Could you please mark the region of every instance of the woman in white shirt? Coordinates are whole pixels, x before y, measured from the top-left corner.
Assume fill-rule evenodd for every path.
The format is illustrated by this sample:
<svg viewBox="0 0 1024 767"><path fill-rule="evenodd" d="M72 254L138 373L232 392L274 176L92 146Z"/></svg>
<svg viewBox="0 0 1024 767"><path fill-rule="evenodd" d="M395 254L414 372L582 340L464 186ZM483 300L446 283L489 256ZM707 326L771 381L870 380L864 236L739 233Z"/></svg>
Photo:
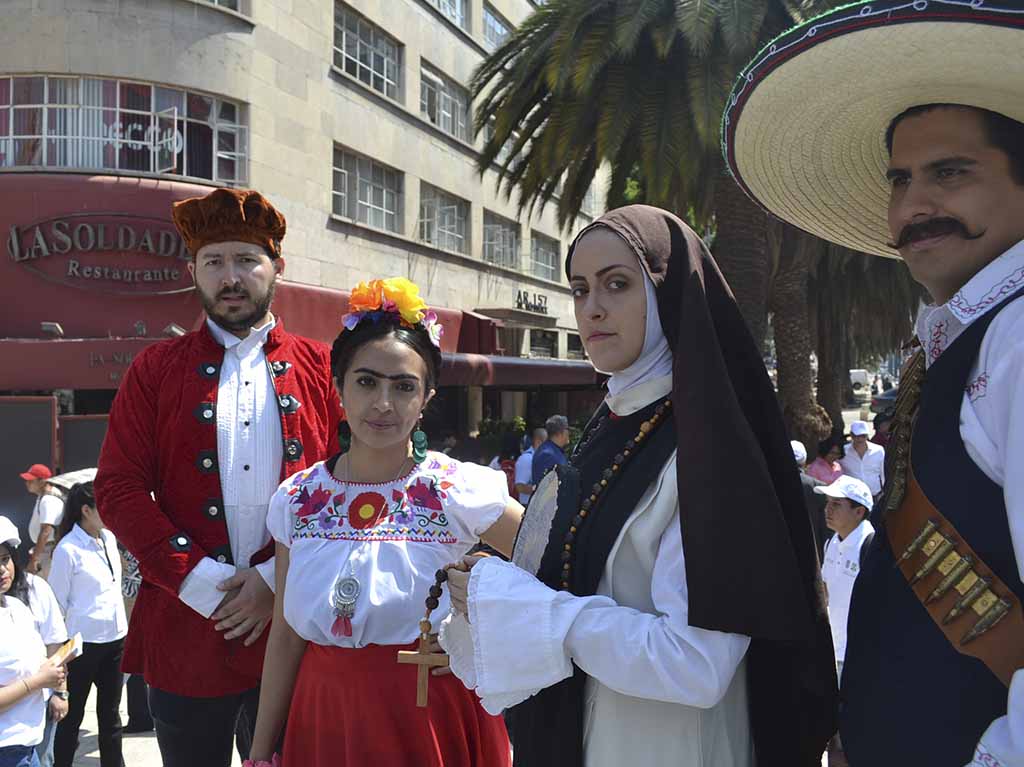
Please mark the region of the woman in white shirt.
<svg viewBox="0 0 1024 767"><path fill-rule="evenodd" d="M506 475L479 465L465 463L426 449L426 436L416 427L434 391L441 362L439 328L410 281L396 278L359 286L353 293L344 329L332 348L332 368L352 433L351 450L296 474L284 482L269 502L268 527L276 541L277 584L274 617L267 649L256 730L251 755L257 766L270 760L287 716L283 763L295 767L363 767L367 765L416 765L422 767L503 767L511 763L504 721L483 711L477 698L450 675L435 675L430 679L428 707L417 708L417 668L397 663L397 651L415 647L428 598L439 622L449 605L434 585L435 572L467 553L480 539L508 553L522 508L509 497Z"/></svg>
<svg viewBox="0 0 1024 767"><path fill-rule="evenodd" d="M66 627L60 607L50 586L43 578L28 572L26 568L15 580L8 593L26 605L32 613L36 628L44 642L48 656L52 656L68 638ZM63 684L59 690L54 690L48 701L44 737L36 749L41 767L52 767L54 740L57 723L66 716L68 709L68 693ZM5 517L0 517L0 528L16 531L12 522Z"/></svg>
<svg viewBox="0 0 1024 767"><path fill-rule="evenodd" d="M39 767L36 748L43 739L45 725L46 689L63 687L65 676L65 667L49 660L43 640L37 630L33 615L27 606L10 594L16 584L23 587L24 574L14 558L21 541L17 529L6 517L0 517L0 636L3 640L0 644L0 767Z"/></svg>
<svg viewBox="0 0 1024 767"><path fill-rule="evenodd" d="M83 635L83 655L70 666L68 685L70 694L68 715L58 726L55 742L55 767L71 767L78 744L79 729L92 685L96 685L101 767L122 767L120 704L123 680L120 668L127 622L121 589L121 561L114 535L104 528L96 507L92 482L75 484L68 496L49 580L66 619L68 633Z"/></svg>

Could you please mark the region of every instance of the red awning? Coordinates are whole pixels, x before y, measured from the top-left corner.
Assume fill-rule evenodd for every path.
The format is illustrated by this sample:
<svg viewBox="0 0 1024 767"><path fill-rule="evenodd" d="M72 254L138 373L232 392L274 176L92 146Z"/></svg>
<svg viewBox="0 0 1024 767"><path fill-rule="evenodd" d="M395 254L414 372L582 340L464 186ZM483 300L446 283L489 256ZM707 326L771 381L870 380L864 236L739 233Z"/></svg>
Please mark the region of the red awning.
<svg viewBox="0 0 1024 767"><path fill-rule="evenodd" d="M547 387L563 389L567 387L592 387L598 385L599 375L589 362L551 359L533 359L460 353L445 354L440 384L452 386L487 386L532 388Z"/></svg>

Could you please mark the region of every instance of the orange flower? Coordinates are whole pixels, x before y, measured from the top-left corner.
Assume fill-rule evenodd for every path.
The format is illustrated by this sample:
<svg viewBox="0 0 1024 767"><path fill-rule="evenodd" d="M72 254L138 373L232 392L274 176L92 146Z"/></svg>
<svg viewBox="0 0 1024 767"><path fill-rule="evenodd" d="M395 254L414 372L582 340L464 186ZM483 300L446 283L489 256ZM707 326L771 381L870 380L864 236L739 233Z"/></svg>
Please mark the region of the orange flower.
<svg viewBox="0 0 1024 767"><path fill-rule="evenodd" d="M373 280L368 283L360 282L352 292L349 302L349 313L380 310L383 297L383 284L381 280Z"/></svg>

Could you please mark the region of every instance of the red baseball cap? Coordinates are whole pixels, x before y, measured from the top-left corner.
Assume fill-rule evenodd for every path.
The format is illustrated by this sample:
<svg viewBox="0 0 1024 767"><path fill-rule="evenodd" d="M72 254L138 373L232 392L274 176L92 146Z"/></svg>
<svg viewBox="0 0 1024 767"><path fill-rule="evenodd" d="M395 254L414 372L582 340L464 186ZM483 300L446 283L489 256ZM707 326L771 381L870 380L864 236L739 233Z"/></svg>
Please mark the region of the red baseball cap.
<svg viewBox="0 0 1024 767"><path fill-rule="evenodd" d="M46 466L42 464L35 464L30 466L27 471L20 474L20 477L25 480L48 479L53 476L52 471Z"/></svg>

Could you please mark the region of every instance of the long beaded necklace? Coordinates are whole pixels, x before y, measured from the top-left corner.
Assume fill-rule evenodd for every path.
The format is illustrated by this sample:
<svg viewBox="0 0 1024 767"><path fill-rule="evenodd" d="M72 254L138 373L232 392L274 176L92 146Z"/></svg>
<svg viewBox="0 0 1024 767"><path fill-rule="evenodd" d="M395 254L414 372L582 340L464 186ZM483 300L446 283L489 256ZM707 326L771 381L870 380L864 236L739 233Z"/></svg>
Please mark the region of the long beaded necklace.
<svg viewBox="0 0 1024 767"><path fill-rule="evenodd" d="M445 667L449 665L449 658L445 653L430 653L431 636L433 629L430 619L432 611L437 609L442 592L442 584L448 580L448 569L466 570L465 565L459 564L446 566L436 572L434 582L425 601L425 613L419 624L420 633L417 650L398 651L398 662L402 664L410 664L418 666L417 675L417 707L426 707L428 703L428 692L429 672L431 668Z"/></svg>
<svg viewBox="0 0 1024 767"><path fill-rule="evenodd" d="M664 417L672 405L671 399L666 399L656 407L653 416L642 422L636 435L626 442L624 449L614 457L612 465L602 471L602 478L592 486L590 494L582 502L579 510L572 520L568 532L564 535L561 557L563 563L560 590L569 590L574 554L574 545L578 534L588 518L592 517L598 502L615 479L621 475L622 470L659 425L665 421ZM588 438L584 444L590 443Z"/></svg>

